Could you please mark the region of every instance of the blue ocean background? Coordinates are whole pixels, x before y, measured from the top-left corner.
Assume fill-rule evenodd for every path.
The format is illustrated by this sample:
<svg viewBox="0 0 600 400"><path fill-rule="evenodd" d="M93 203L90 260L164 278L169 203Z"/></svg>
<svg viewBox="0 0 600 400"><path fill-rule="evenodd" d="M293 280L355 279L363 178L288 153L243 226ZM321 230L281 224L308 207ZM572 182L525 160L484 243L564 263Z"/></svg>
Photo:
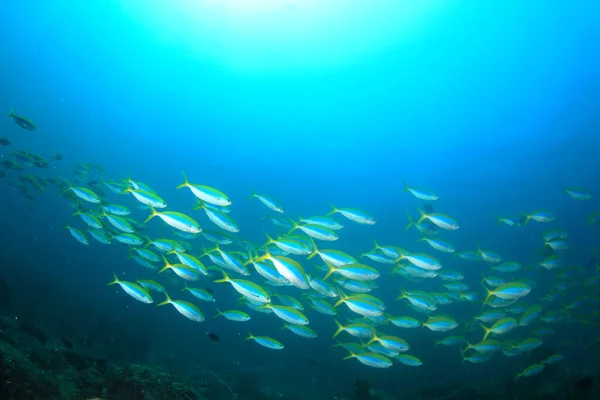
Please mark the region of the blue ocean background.
<svg viewBox="0 0 600 400"><path fill-rule="evenodd" d="M169 209L189 213L208 229L211 223L200 211L190 211L194 198L188 190L176 190L184 170L192 182L218 187L232 199L231 217L240 225L239 237L261 246L267 233L279 232L264 216L268 210L255 199L247 200L253 190L273 196L285 206L287 217L325 215L331 206L362 208L378 220L372 227L345 221L337 244L329 246L357 256L377 242L432 253L415 230L404 231L409 213L416 217L424 202L404 191L404 183L432 189L441 196L432 206L460 221L460 230L443 236L459 250L476 250L478 244L501 254L508 261L533 264L548 226L531 223L523 229L498 225L496 218L550 209L557 217L551 228L569 232L568 265L584 266L598 245L598 231L586 219L599 210L600 98L600 4L590 1L419 2L382 0L371 4L338 0L330 2L208 1L22 1L3 5L0 20L2 75L0 82L0 112L14 112L36 121L37 132L24 131L9 118L0 119L0 136L11 139L11 147L0 147L2 159L18 148L48 157L59 151L65 160L51 161L48 170L25 171L42 176L73 179L72 165L90 163L101 165L106 179L134 178L151 186L169 203ZM458 349L432 347L443 336L425 329L397 331L424 364L418 369L400 365L381 371L344 358L347 354L330 338L335 330L333 318L306 311L319 338L311 341L280 330L282 324L273 316L254 313L247 325L213 318L215 305L199 304L208 320L199 324L186 320L172 308L141 304L108 284L114 271L125 281L159 276L127 259L126 245L77 244L63 225L85 227L57 190L48 190L32 204L14 187L18 175L12 170L0 182L1 276L10 282L13 298L12 316L34 321L51 337L67 337L88 353L115 361L161 365L193 380L206 369L226 377L239 371L258 371L262 385L281 393L328 398L348 391L357 375L369 377L379 389L393 392L426 386L433 382L460 382L495 387L535 361L497 356L485 365L462 364ZM598 336L594 328L561 324L546 345L564 355L569 369L580 373L597 367L598 355L583 348ZM379 265L382 276L376 293L394 315L416 315L395 298L406 283ZM518 273L538 283L526 302L537 305L554 282L554 273L536 268ZM231 287L206 280L201 284L214 290L220 310L236 308L237 295ZM439 256L463 273L472 289L484 293L480 283L483 264L454 262ZM248 333L277 337L287 347L278 353L244 340ZM596 195L592 201L578 202L563 193L564 187L584 187ZM480 312L480 303L446 309L461 322ZM171 233L157 218L149 222L144 234L160 237ZM149 213L135 209L133 216L142 222ZM440 284L425 282L422 290L435 290ZM205 332L218 333L220 341L210 341ZM283 288L282 293L300 296L297 289ZM343 316L352 316L342 304ZM113 202L124 201L110 193Z"/></svg>

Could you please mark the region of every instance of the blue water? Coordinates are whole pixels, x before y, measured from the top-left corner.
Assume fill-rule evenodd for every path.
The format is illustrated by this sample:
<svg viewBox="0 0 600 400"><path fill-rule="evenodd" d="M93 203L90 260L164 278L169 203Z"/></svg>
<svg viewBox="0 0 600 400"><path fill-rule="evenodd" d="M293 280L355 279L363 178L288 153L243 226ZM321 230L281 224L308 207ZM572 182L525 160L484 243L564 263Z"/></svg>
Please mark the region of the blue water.
<svg viewBox="0 0 600 400"><path fill-rule="evenodd" d="M11 108L37 123L37 132L22 131L9 117L0 121L0 137L8 137L14 144L0 149L2 159L18 148L48 157L59 151L65 160L51 161L49 170L26 169L22 174L74 179L70 166L86 162L103 166L106 179L132 178L147 183L167 201L169 209L190 213L194 198L188 190L175 190L184 169L192 182L218 187L233 200L231 217L240 225L240 237L261 246L265 232L278 232L269 222L259 220L268 210L256 200L246 201L252 189L274 196L285 206L287 217L324 215L331 205L364 209L378 219L375 226L358 225L339 217L345 226L338 243L329 246L356 255L372 248L372 240L433 254L413 230L404 233L407 212L415 216L423 202L403 191L403 182L432 189L441 196L433 207L460 220L461 230L443 235L459 250L475 250L478 243L526 266L539 261L540 235L550 228L568 230L571 249L564 263L583 267L598 244L598 231L585 220L600 207L598 113L600 78L598 5L593 2L428 2L422 5L384 0L368 7L339 0L329 5L291 1L279 6L268 2L201 2L196 10L187 2L87 1L80 4L63 0L52 2L22 1L4 5L0 18L2 77L0 84L0 111L6 115ZM307 340L279 330L281 322L273 316L254 313L247 325L212 319L214 305L199 304L209 319L198 325L186 320L171 307L158 308L139 303L107 284L115 271L124 279L157 278L155 274L126 259L126 247L122 244L81 246L62 228L66 223L85 228L56 190L50 188L31 205L14 186L18 174L10 170L0 184L2 273L16 290L16 314L33 319L50 333L92 343L93 354L119 360L122 348L142 338L149 348L136 362L164 365L185 374L193 368L217 371L257 370L276 391L304 390L327 395L346 392L357 375L368 376L387 391L425 386L432 380L498 383L528 366L527 356L512 360L498 354L484 366L462 365L457 348L433 348L432 342L446 335L423 330L381 329L405 338L424 366L412 369L401 365L385 370L370 369L353 360L341 361L346 353L332 346L333 319L306 309L319 340ZM589 326L561 324L548 346L564 355L571 368L591 368L591 358L576 358L595 333ZM385 301L391 313L416 315L395 299L406 280L388 276L387 266L377 266L384 278L375 294ZM541 209L553 211L557 218L550 226L532 223L523 229L496 225L496 217L528 213ZM558 272L535 269L517 273L539 283L526 302L535 305L546 295ZM435 255L464 274L473 291L484 292L478 282L487 265L453 262L447 255ZM237 297L230 285L216 285L209 279L201 284L214 289L219 310L234 308ZM249 333L277 337L287 346L283 352L274 352L242 339ZM443 310L465 323L481 310L479 303ZM591 201L579 202L562 193L564 186L582 186L597 196ZM155 238L171 233L157 218L148 223L145 233ZM107 195L112 201L135 207L134 199ZM202 226L216 229L201 212L193 212ZM440 281L422 283L424 290L439 290ZM221 341L211 343L204 333L217 332ZM143 221L148 212L136 210L133 217ZM571 297L551 306L547 311L565 306ZM297 289L286 288L281 291L301 298ZM589 267L579 281L594 274ZM561 348L560 341L577 341ZM341 305L345 317L354 316Z"/></svg>

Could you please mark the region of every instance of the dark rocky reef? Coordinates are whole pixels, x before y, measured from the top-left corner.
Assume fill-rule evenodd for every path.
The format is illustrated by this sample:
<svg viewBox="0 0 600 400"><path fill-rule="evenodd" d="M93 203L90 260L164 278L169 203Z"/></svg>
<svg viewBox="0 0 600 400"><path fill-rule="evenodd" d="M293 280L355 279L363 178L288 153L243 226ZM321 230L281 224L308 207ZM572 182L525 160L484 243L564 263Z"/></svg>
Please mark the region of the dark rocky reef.
<svg viewBox="0 0 600 400"><path fill-rule="evenodd" d="M201 385L185 381L179 377L160 368L137 365L125 365L111 364L104 360L77 353L64 347L54 348L40 329L31 324L5 318L0 320L0 400L80 400L91 399L116 400L206 400L205 390Z"/></svg>

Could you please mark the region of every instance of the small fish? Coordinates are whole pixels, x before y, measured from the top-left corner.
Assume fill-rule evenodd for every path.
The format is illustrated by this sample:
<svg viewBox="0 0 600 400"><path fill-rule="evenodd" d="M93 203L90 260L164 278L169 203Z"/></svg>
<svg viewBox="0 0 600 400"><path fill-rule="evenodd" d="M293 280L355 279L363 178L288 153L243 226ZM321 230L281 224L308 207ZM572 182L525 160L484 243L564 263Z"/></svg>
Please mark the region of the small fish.
<svg viewBox="0 0 600 400"><path fill-rule="evenodd" d="M280 213L284 213L285 211L284 209L278 202L271 198L265 195L261 195L256 193L252 190L252 195L247 199L257 198L266 206L270 209L276 212Z"/></svg>
<svg viewBox="0 0 600 400"><path fill-rule="evenodd" d="M240 231L236 223L228 216L224 214L219 211L207 207L207 203L204 204L199 207L203 209L207 215L212 222L219 227L229 232L236 233Z"/></svg>
<svg viewBox="0 0 600 400"><path fill-rule="evenodd" d="M71 227L67 225L67 226L64 227L69 230L71 234L76 240L85 245L89 245L89 242L85 235L82 232L75 228Z"/></svg>
<svg viewBox="0 0 600 400"><path fill-rule="evenodd" d="M172 300L169 296L167 292L165 291L166 300L163 302L156 305L161 306L169 304L172 304L178 312L184 316L192 321L197 322L201 322L205 320L203 313L193 304L185 301L177 300Z"/></svg>
<svg viewBox="0 0 600 400"><path fill-rule="evenodd" d="M546 365L542 363L540 364L534 364L528 367L520 373L516 375L515 379L517 379L521 377L528 377L535 376L539 374L545 369Z"/></svg>
<svg viewBox="0 0 600 400"><path fill-rule="evenodd" d="M451 217L444 214L436 213L427 214L422 210L419 209L421 216L415 224L418 225L422 222L427 219L440 228L446 230L450 230L454 231L459 229L459 225L457 221Z"/></svg>
<svg viewBox="0 0 600 400"><path fill-rule="evenodd" d="M588 190L581 188L565 188L562 192L567 194L576 200L590 200L594 197L593 196Z"/></svg>
<svg viewBox="0 0 600 400"><path fill-rule="evenodd" d="M339 209L333 206L331 206L333 210L326 216L332 215L336 213L340 213L341 214L348 219L355 222L362 224L371 225L375 225L376 221L372 216L362 210L350 208L341 208Z"/></svg>
<svg viewBox="0 0 600 400"><path fill-rule="evenodd" d="M411 355L405 354L400 354L396 356L393 358L395 359L406 366L417 367L422 365L422 361L416 357Z"/></svg>
<svg viewBox="0 0 600 400"><path fill-rule="evenodd" d="M136 300L148 304L153 303L153 300L150 294L144 288L139 285L135 283L124 281L119 280L115 273L114 276L114 280L106 285L108 286L118 284L125 292Z"/></svg>
<svg viewBox="0 0 600 400"><path fill-rule="evenodd" d="M415 188L413 187L409 187L407 183L403 181L404 185L404 191L407 191L420 200L433 201L437 200L440 197L435 193L433 192L428 190Z"/></svg>
<svg viewBox="0 0 600 400"><path fill-rule="evenodd" d="M423 323L423 326L435 332L445 332L449 331L458 327L458 322L453 318L449 316L445 315L438 315L436 316L431 316L427 321Z"/></svg>
<svg viewBox="0 0 600 400"><path fill-rule="evenodd" d="M484 304L488 304L488 301L492 295L504 300L515 300L520 298L526 295L531 291L531 287L526 284L522 282L517 281L515 282L510 282L500 286L495 289L490 291L486 287L487 295L484 301Z"/></svg>
<svg viewBox="0 0 600 400"><path fill-rule="evenodd" d="M230 283L234 288L238 292L249 299L255 301L259 303L268 303L272 301L269 295L263 288L256 284L252 282L246 280L236 279L232 279L223 271L224 278L219 280L214 281L217 283Z"/></svg>
<svg viewBox="0 0 600 400"><path fill-rule="evenodd" d="M180 230L184 232L193 233L197 233L201 232L201 228L197 222L188 216L182 213L169 211L161 212L156 211L152 206L150 206L151 214L144 222L145 224L153 218L157 216L161 219L166 223L172 227Z"/></svg>
<svg viewBox="0 0 600 400"><path fill-rule="evenodd" d="M485 341L490 333L494 333L495 335L499 335L507 333L515 329L518 325L517 320L511 317L504 317L495 322L492 327L488 328L483 325L479 326L485 331L482 341L483 342Z"/></svg>
<svg viewBox="0 0 600 400"><path fill-rule="evenodd" d="M180 184L177 189L188 187L196 197L202 201L216 205L221 206L227 206L231 205L231 200L222 192L216 189L209 186L194 184L189 183L185 173L183 173L184 183Z"/></svg>
<svg viewBox="0 0 600 400"><path fill-rule="evenodd" d="M309 236L316 239L327 241L334 241L339 238L338 234L331 230L323 227L319 225L302 225L294 223L293 228L289 233L293 232L294 230L299 229Z"/></svg>
<svg viewBox="0 0 600 400"><path fill-rule="evenodd" d="M216 341L215 342L220 340L219 336L216 334L211 332L207 332L206 334L208 338L212 341Z"/></svg>
<svg viewBox="0 0 600 400"><path fill-rule="evenodd" d="M432 239L423 237L418 240L419 242L424 241L430 246L436 250L446 253L451 253L455 252L455 248L449 243L440 239Z"/></svg>
<svg viewBox="0 0 600 400"><path fill-rule="evenodd" d="M63 159L63 158L62 154L58 153L53 153L51 156L52 159L59 161Z"/></svg>
<svg viewBox="0 0 600 400"><path fill-rule="evenodd" d="M12 142L8 139L6 138L0 138L0 145L3 146L7 146L11 145Z"/></svg>
<svg viewBox="0 0 600 400"><path fill-rule="evenodd" d="M216 317L222 316L229 320L239 322L245 322L250 320L252 318L246 313L241 311L235 310L231 310L222 312L217 309L217 314L212 318L218 318Z"/></svg>
<svg viewBox="0 0 600 400"><path fill-rule="evenodd" d="M99 204L101 201L97 194L92 191L92 190L82 187L77 187L69 186L69 187L65 192L71 191L79 198L87 202L89 202L95 204Z"/></svg>
<svg viewBox="0 0 600 400"><path fill-rule="evenodd" d="M185 283L185 287L180 291L187 291L193 295L195 297L201 300L208 302L214 302L216 301L213 295L207 292L206 290L198 288L191 288L186 285Z"/></svg>
<svg viewBox="0 0 600 400"><path fill-rule="evenodd" d="M313 330L307 326L291 324L284 324L284 327L281 329L287 329L294 333L295 334L301 337L308 338L317 338L318 334Z"/></svg>
<svg viewBox="0 0 600 400"><path fill-rule="evenodd" d="M156 194L154 193L136 189L132 189L128 187L121 193L130 193L141 203L146 206L150 206L156 208L166 208L167 206L166 202Z"/></svg>
<svg viewBox="0 0 600 400"><path fill-rule="evenodd" d="M352 323L345 326L341 325L338 320L334 320L337 326L337 329L332 338L334 338L344 331L353 336L359 338L366 338L371 339L376 333L375 329L373 326L362 323Z"/></svg>
<svg viewBox="0 0 600 400"><path fill-rule="evenodd" d="M532 219L536 221L536 222L545 223L550 223L554 221L555 220L555 216L552 212L546 211L536 211L535 213L529 214L525 216L525 225Z"/></svg>
<svg viewBox="0 0 600 400"><path fill-rule="evenodd" d="M250 332L249 335L245 340L253 340L257 343L264 347L275 350L282 350L285 346L280 342L272 338L263 336L253 336Z"/></svg>
<svg viewBox="0 0 600 400"><path fill-rule="evenodd" d="M358 354L351 352L350 351L350 355L344 358L344 360L348 359L355 358L360 362L365 365L372 367L379 368L387 368L393 366L392 361L388 358L378 353L366 352Z"/></svg>
<svg viewBox="0 0 600 400"><path fill-rule="evenodd" d="M14 114L12 107L9 112L8 117L12 117L16 124L22 128L29 131L35 131L36 127L34 123L30 120L22 116L17 116L19 115Z"/></svg>

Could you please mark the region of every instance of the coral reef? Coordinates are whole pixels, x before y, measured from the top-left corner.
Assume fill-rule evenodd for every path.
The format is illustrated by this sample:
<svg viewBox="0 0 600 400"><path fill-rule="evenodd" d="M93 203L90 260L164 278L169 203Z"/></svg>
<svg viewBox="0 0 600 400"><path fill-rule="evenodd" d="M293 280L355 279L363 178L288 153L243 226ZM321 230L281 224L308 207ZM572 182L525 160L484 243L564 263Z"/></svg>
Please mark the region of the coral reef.
<svg viewBox="0 0 600 400"><path fill-rule="evenodd" d="M186 381L171 373L155 367L136 365L122 366L74 352L65 348L58 348L48 345L48 338L40 329L31 324L4 318L0 320L0 400L74 400L91 399L114 400L203 400L208 399L202 386Z"/></svg>

